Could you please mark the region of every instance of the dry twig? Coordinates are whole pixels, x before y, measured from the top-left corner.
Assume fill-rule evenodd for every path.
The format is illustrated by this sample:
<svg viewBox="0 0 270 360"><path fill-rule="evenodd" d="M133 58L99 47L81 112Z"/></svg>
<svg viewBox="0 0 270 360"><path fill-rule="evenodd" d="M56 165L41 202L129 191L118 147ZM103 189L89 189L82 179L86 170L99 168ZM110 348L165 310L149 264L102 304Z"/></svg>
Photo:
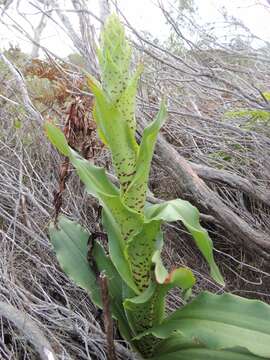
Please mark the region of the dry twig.
<svg viewBox="0 0 270 360"><path fill-rule="evenodd" d="M113 320L111 315L110 306L110 302L108 285L108 281L106 275L102 272L99 277L100 283L101 292L103 307L103 315L105 330L107 342L107 348L108 360L117 360L114 343L114 333Z"/></svg>

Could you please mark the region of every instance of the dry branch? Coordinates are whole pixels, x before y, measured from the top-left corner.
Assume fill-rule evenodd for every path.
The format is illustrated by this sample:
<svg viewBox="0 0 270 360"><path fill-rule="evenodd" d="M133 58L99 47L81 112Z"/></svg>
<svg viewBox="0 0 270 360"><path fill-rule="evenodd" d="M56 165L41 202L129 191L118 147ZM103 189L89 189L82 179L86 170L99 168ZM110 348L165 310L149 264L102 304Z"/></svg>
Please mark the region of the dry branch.
<svg viewBox="0 0 270 360"><path fill-rule="evenodd" d="M110 300L109 296L108 283L106 275L102 272L99 277L100 283L101 292L103 307L103 312L104 324L107 342L108 350L107 348L108 360L117 360L114 343L114 335L113 320L111 315L110 306Z"/></svg>
<svg viewBox="0 0 270 360"><path fill-rule="evenodd" d="M36 110L31 101L27 90L26 85L23 74L20 72L18 68L9 61L3 53L0 53L0 59L2 59L16 79L18 87L22 96L23 102L26 109L29 114L30 115L36 120L39 125L42 125L43 121L43 119L40 113Z"/></svg>
<svg viewBox="0 0 270 360"><path fill-rule="evenodd" d="M162 136L157 144L158 164L169 173L179 194L190 201L204 212L202 220L221 225L226 231L225 235L212 227L222 258L221 266L231 290L259 297L264 293L269 302L269 273L264 271L266 264L259 256L246 257L245 248L254 250L265 258L269 258L269 207L260 204L269 204L269 191L264 191L270 178L269 161L269 136L262 131L244 129L237 120L223 121L224 111L241 107L270 109L262 95L269 87L269 48L238 50L217 41L194 21L192 31L199 35L205 31L205 41L200 49L185 37L184 30L185 24L181 22L181 33L177 28L173 12L167 18L181 41L187 39L191 49L177 52L134 31L138 43L139 55L146 64L142 84L147 91L141 102L144 108L155 112L164 88L168 97L170 118L165 129L172 133L173 147ZM1 279L0 287L1 295L6 301L20 304L29 301L27 312L39 322L46 322L57 349L57 356L67 359L90 359L93 353L97 359L106 360L106 337L93 316L94 310L82 291L66 281L55 266L45 232L52 210L52 184L57 184L56 163L47 163L51 149L45 141L24 149L26 156L17 155L18 150L8 131L10 124L10 115L6 116L3 108L3 131L5 144L0 141L2 148L0 159L0 220L1 252L0 271L6 278ZM87 15L100 22L99 18L85 7L86 1L74 0L72 9L60 8L60 1L57 6L47 11L41 8L42 1L31 2L34 8L47 15L49 22L54 21L70 38L80 54L89 61L87 69L97 76L96 58L89 55L93 46L94 35L88 32L92 25ZM200 280L196 290L207 287L216 292L216 285L210 283L194 254L193 249L188 243L180 247L175 242L172 249L168 248L165 255L170 265L191 263ZM95 228L96 218L92 216L91 204L82 207L80 186L72 178L66 190L66 203L63 210L75 218L81 217L90 229ZM16 77L27 111L35 118L40 118L33 112L20 72L12 66L11 71ZM225 198L232 193L244 193L257 204L254 209L245 211L237 199ZM8 19L18 31L52 57L52 53L34 40L11 15ZM131 358L132 354L120 341L114 340L117 356L123 359ZM25 226L25 220L20 211L13 213L22 195L26 198L27 219L31 226ZM210 154L227 151L235 162L225 161L220 157L213 159ZM18 169L21 161L25 181L18 187ZM77 14L79 26L75 26L70 14ZM180 298L173 297L169 301L173 309ZM148 201L157 203L162 201L149 194ZM213 164L225 167L231 171L215 169ZM235 143L241 145L241 152L230 146ZM1 96L11 104L13 100L6 94ZM25 356L31 357L31 348L25 350ZM262 291L258 288L264 280L265 285ZM57 12L58 20L49 15ZM150 96L157 98L153 103L148 94L148 89ZM5 8L7 16L10 10ZM240 163L243 158L248 161Z"/></svg>
<svg viewBox="0 0 270 360"><path fill-rule="evenodd" d="M235 243L243 244L249 249L256 250L268 260L270 257L270 242L267 234L256 230L234 213L222 200L215 192L211 190L199 176L195 172L187 161L160 135L156 147L158 164L168 172L175 180L175 186L181 195L193 202L199 209L203 209L208 213L217 219L224 229L233 235Z"/></svg>
<svg viewBox="0 0 270 360"><path fill-rule="evenodd" d="M192 163L190 163L191 167L196 173L199 177L207 181L223 183L228 185L232 188L238 189L242 191L252 198L254 198L269 206L270 206L270 194L269 190L265 189L260 189L253 185L249 180L225 170L221 170L209 167L209 166Z"/></svg>
<svg viewBox="0 0 270 360"><path fill-rule="evenodd" d="M52 348L45 336L35 323L35 322L31 320L27 314L17 309L13 306L4 302L0 302L0 317L3 317L14 324L23 334L31 343L33 345L40 356L41 360L55 360L56 358Z"/></svg>

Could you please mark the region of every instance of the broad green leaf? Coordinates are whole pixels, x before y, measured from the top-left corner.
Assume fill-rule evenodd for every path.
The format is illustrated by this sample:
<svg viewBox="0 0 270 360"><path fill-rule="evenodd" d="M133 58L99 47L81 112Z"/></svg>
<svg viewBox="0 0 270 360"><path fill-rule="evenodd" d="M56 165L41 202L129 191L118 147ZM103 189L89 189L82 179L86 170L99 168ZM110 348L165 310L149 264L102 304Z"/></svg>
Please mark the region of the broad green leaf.
<svg viewBox="0 0 270 360"><path fill-rule="evenodd" d="M51 123L47 122L45 125L46 132L49 139L52 143L63 155L68 157L78 172L81 179L85 184L87 186L87 190L94 196L98 198L102 201L102 196L119 196L119 190L111 183L106 174L103 168L97 167L81 157L80 155L70 148L64 135L60 129Z"/></svg>
<svg viewBox="0 0 270 360"><path fill-rule="evenodd" d="M106 218L103 222L108 233L110 253L112 262L129 286L138 292L137 287L132 279L131 268L128 259L125 254L125 247L124 243L130 238L137 234L141 230L143 221L142 216L128 208L122 203L119 195L119 191L110 181L106 175L104 169L95 166L88 161L84 159L72 149L68 147L65 137L57 127L50 125L50 138L59 151L63 151L68 155L71 162L75 168L80 178L84 183L89 194L97 197L103 207Z"/></svg>
<svg viewBox="0 0 270 360"><path fill-rule="evenodd" d="M98 118L96 112L96 107L94 104L93 111L93 118L95 119L97 126L97 133L99 138L103 143L105 145L108 147L109 146L108 144L108 140L106 138L105 134L104 134L101 126L103 125L99 124L98 123Z"/></svg>
<svg viewBox="0 0 270 360"><path fill-rule="evenodd" d="M157 282L162 284L166 281L168 286L177 286L185 290L187 290L193 286L195 281L194 277L191 271L183 268L174 270L170 275L163 265L160 256L163 244L162 234L160 230L160 221L153 221L143 224L141 231L128 240L125 246L125 253L130 265L133 278L138 289L142 292L147 289L151 281L153 273L153 262L155 265L154 270Z"/></svg>
<svg viewBox="0 0 270 360"><path fill-rule="evenodd" d="M71 162L76 169L79 176L85 185L87 191L98 198L106 212L110 212L118 225L124 242L138 233L142 227L143 219L140 215L131 209L127 208L122 202L117 188L110 182L106 175L104 170L91 164L86 160L82 158L77 154L74 156L70 157Z"/></svg>
<svg viewBox="0 0 270 360"><path fill-rule="evenodd" d="M121 236L122 242L126 241L138 233L142 226L143 219L139 214L126 207L122 202L118 191L107 177L103 169L96 167L77 154L69 158L76 169L79 176L85 185L87 191L98 198L106 213L110 213L119 228Z"/></svg>
<svg viewBox="0 0 270 360"><path fill-rule="evenodd" d="M127 256L129 260L135 283L140 291L145 290L149 285L151 278L152 257L156 247L156 242L157 236L160 231L160 221L154 221L147 223L143 224L141 231L139 232L129 240L127 242L125 249Z"/></svg>
<svg viewBox="0 0 270 360"><path fill-rule="evenodd" d="M118 190L110 181L106 175L104 169L95 166L88 161L84 159L78 154L74 150L70 149L70 154L69 158L76 170L80 178L84 184L88 193L98 198L106 212L110 212L115 220L119 227L123 241L136 234L142 225L142 217L138 214L127 208L121 201Z"/></svg>
<svg viewBox="0 0 270 360"><path fill-rule="evenodd" d="M47 122L49 132L47 131L49 138L56 148L66 156L68 156L71 162L75 168L80 178L85 185L88 193L98 198L102 205L109 211L111 211L121 229L121 233L124 239L125 240L139 232L142 224L143 218L138 214L125 206L121 201L118 188L111 183L106 174L103 168L98 167L92 164L81 156L68 146L67 142L63 133L55 126Z"/></svg>
<svg viewBox="0 0 270 360"><path fill-rule="evenodd" d="M263 358L250 354L246 353L242 353L231 351L219 351L203 348L193 348L189 349L183 349L172 353L168 353L160 355L154 356L148 360L258 360Z"/></svg>
<svg viewBox="0 0 270 360"><path fill-rule="evenodd" d="M101 89L97 87L93 87L92 90L95 96L96 101L95 104L95 120L102 133L102 135L106 140L107 144L111 150L113 163L121 186L122 194L125 190L129 185L135 173L136 167L136 162L138 147L136 140L127 120L121 112L117 109L117 105L108 103Z"/></svg>
<svg viewBox="0 0 270 360"><path fill-rule="evenodd" d="M162 102L160 109L158 113L152 123L144 129L140 146L139 148L138 157L136 164L136 172L124 195L124 200L128 206L135 209L139 212L143 212L145 204L146 196L148 185L148 181L151 163L154 151L154 149L158 133L165 121L167 112L164 102Z"/></svg>
<svg viewBox="0 0 270 360"><path fill-rule="evenodd" d="M182 296L186 301L192 294L192 290L191 290L195 283L196 279L194 275L190 269L182 267L172 270L169 274L162 261L161 256L160 250L158 250L153 254L152 260L155 265L154 274L155 274L155 278L158 284L165 286L167 291L175 287L182 289Z"/></svg>
<svg viewBox="0 0 270 360"><path fill-rule="evenodd" d="M194 286L196 280L191 270L187 268L181 267L173 270L169 273L163 264L161 257L161 253L163 246L163 234L160 232L157 237L156 244L156 249L157 249L154 253L152 257L152 262L155 266L154 270L155 278L158 284L162 284L168 286L167 292L170 288L176 287L181 288L185 293Z"/></svg>
<svg viewBox="0 0 270 360"><path fill-rule="evenodd" d="M165 360L169 359L174 360L199 360L203 359L207 360L209 359L216 360L258 360L263 358L252 354L240 348L236 348L227 350L219 350L207 349L204 345L199 343L198 339L194 338L190 339L185 338L179 331L178 334L170 336L169 338L162 341L155 347L154 354L157 354L150 359L153 360Z"/></svg>
<svg viewBox="0 0 270 360"><path fill-rule="evenodd" d="M165 312L165 299L168 291L176 287L186 290L193 286L195 281L192 273L190 270L183 268L178 268L171 272L163 284L159 284L155 282L151 282L148 288L139 295L131 298L127 298L124 302L124 308L133 314L133 320L130 324L136 334L138 334L148 327L160 324L164 320Z"/></svg>
<svg viewBox="0 0 270 360"><path fill-rule="evenodd" d="M105 136L106 129L104 126L102 119L102 118L99 117L97 113L97 106L95 102L93 110L93 116L95 121L97 125L97 128L98 134L103 143L107 146L109 146L108 139L106 139L106 134ZM87 74L87 83L92 92L98 96L103 97L101 86L95 78L94 78L89 74Z"/></svg>
<svg viewBox="0 0 270 360"><path fill-rule="evenodd" d="M175 287L179 287L185 291L192 287L195 281L191 271L183 268L175 269L168 275L163 284L159 284L155 282L150 283L149 287L139 295L131 298L127 298L124 302L124 306L129 324L135 334L139 334L149 327L160 324L164 320L165 314L165 304L166 296L169 290ZM150 334L148 334L138 340L134 339L134 343L143 355L150 356L153 352L154 348L160 341L157 337Z"/></svg>
<svg viewBox="0 0 270 360"><path fill-rule="evenodd" d="M193 206L189 202L178 199L168 201L161 204L157 204L149 206L145 209L145 213L146 221L160 220L168 222L171 222L180 220L192 235L194 239L197 246L210 266L211 275L215 281L216 281L224 286L224 281L222 276L214 260L213 251L213 246L212 241L207 232L200 224L199 219L199 211Z"/></svg>
<svg viewBox="0 0 270 360"><path fill-rule="evenodd" d="M139 293L137 286L134 281L133 276L131 269L130 264L126 256L124 248L124 242L121 234L120 229L110 212L103 209L102 219L103 225L106 230L108 235L109 245L109 252L113 263L122 278L131 289L137 294Z"/></svg>
<svg viewBox="0 0 270 360"><path fill-rule="evenodd" d="M105 198L110 198L119 197L119 190L111 182L107 176L104 169L96 166L92 164L88 161L83 158L77 153L74 150L70 149L70 154L69 158L72 164L75 168L81 180L85 185L88 192L92 195L96 197L103 203Z"/></svg>
<svg viewBox="0 0 270 360"><path fill-rule="evenodd" d="M136 297L128 298L124 301L124 306L129 325L134 332L134 336L144 331L155 324L158 325L164 317L165 311L165 307L164 300L165 298L163 289L155 283L151 283L149 287L142 293ZM161 340L151 334L139 339L139 341L133 338L133 342L135 346L143 356L147 358L152 355L154 348Z"/></svg>
<svg viewBox="0 0 270 360"><path fill-rule="evenodd" d="M61 267L71 280L87 291L91 299L97 306L102 307L101 296L97 276L91 268L87 259L88 249L88 242L91 237L91 235L77 223L70 220L63 216L61 216L56 226L52 222L49 228L50 237L58 260ZM125 339L130 340L132 336L125 314L123 306L122 291L122 280L111 261L106 255L101 245L97 242L94 243L92 253L94 261L99 272L105 272L108 279L108 283L112 313L117 321L122 335Z"/></svg>
<svg viewBox="0 0 270 360"><path fill-rule="evenodd" d="M133 136L135 136L136 126L135 111L135 107L137 87L138 81L141 74L143 70L143 66L139 65L135 73L131 78L126 88L119 99L116 104L117 109L121 115L125 120L127 122Z"/></svg>
<svg viewBox="0 0 270 360"><path fill-rule="evenodd" d="M87 291L91 299L97 306L102 307L102 303L100 295L99 287L96 280L96 276L90 267L88 261L87 262L88 241L90 234L78 224L69 220L65 217L61 216L57 224L51 223L49 227L49 235L59 263L64 272L68 275L68 277L78 285Z"/></svg>
<svg viewBox="0 0 270 360"><path fill-rule="evenodd" d="M150 326L158 325L164 317L164 304L163 302L159 308L155 305L159 304L159 300L157 296L158 285L152 282L148 288L143 292L139 295L135 297L125 299L124 304L124 309L129 310L129 314L133 314L134 317L130 323L134 330L135 334L137 334L143 331Z"/></svg>
<svg viewBox="0 0 270 360"><path fill-rule="evenodd" d="M60 153L61 153L65 156L69 156L70 154L70 149L66 140L65 136L62 131L57 128L54 124L50 122L46 122L45 125L45 129L47 136L52 144L58 149Z"/></svg>
<svg viewBox="0 0 270 360"><path fill-rule="evenodd" d="M72 150L71 151L70 160L84 184L88 193L98 198L106 212L110 212L118 225L123 239L125 241L137 234L140 230L142 226L143 220L142 216L124 205L121 200L118 189L110 182L103 169L95 166L88 161L82 158Z"/></svg>
<svg viewBox="0 0 270 360"><path fill-rule="evenodd" d="M270 306L260 301L246 299L230 294L216 295L206 292L202 293L189 304L181 309L177 310L160 325L155 327L140 335L143 336L150 334L162 338L168 338L176 331L181 333L187 338L193 339L211 349L216 350L230 349L240 347L257 356L266 358L270 358Z"/></svg>

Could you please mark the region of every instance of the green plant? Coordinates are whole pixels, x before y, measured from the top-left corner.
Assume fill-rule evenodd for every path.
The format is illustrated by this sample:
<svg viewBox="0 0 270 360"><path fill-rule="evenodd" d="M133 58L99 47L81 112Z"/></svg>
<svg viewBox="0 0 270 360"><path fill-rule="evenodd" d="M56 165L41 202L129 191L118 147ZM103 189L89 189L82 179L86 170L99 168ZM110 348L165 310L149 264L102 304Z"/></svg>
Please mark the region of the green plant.
<svg viewBox="0 0 270 360"><path fill-rule="evenodd" d="M102 206L102 224L108 235L109 256L98 241L94 242L91 254L95 264L90 265L87 257L90 234L77 223L61 216L56 224L52 223L49 230L51 240L61 267L72 280L87 291L92 300L97 306L102 307L101 294L97 279L96 270L107 273L111 312L117 323L121 334L143 358L160 359L231 359L240 360L257 359L261 357L270 358L270 308L261 302L248 300L230 294L216 295L204 292L185 306L166 318L165 306L166 296L169 290L175 287L181 288L184 298L188 299L195 281L195 277L190 269L183 267L168 272L162 262L161 255L163 244L162 223L180 220L190 233L209 266L211 275L218 283L223 284L223 278L214 260L212 242L206 230L200 226L198 210L189 203L179 199L153 205L146 201L148 177L155 144L158 133L165 120L166 112L164 103L161 104L160 110L152 123L145 129L139 146L136 141L135 100L138 80L142 70L141 64L134 74L130 74L131 49L125 37L124 30L117 17L113 15L108 20L105 26L98 55L101 72L101 84L89 76L88 83L95 97L94 115L97 125L100 138L110 149L113 163L119 182L119 187L112 184L103 169L95 166L83 158L69 146L62 132L51 123L46 123L46 131L50 140L64 156L69 158L89 193L97 198Z"/></svg>
<svg viewBox="0 0 270 360"><path fill-rule="evenodd" d="M270 125L270 114L269 110L250 108L242 108L244 109L240 109L230 110L224 113L225 117L225 118L234 119L240 118L244 118L247 120L240 126L245 130L252 130L257 128L257 125L261 125L268 126ZM267 92L262 93L262 94L265 100L268 102L270 101L270 93L268 92Z"/></svg>

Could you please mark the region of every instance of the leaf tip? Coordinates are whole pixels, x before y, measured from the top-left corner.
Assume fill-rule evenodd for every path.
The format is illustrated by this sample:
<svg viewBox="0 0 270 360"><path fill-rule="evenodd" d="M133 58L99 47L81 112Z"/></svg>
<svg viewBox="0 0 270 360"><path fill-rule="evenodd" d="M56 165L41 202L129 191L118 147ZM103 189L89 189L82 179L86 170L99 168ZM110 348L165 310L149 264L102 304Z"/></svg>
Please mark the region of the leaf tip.
<svg viewBox="0 0 270 360"><path fill-rule="evenodd" d="M46 135L50 141L63 155L68 157L70 154L70 150L66 139L65 136L61 130L54 124L52 120L50 120L45 123L44 127Z"/></svg>

